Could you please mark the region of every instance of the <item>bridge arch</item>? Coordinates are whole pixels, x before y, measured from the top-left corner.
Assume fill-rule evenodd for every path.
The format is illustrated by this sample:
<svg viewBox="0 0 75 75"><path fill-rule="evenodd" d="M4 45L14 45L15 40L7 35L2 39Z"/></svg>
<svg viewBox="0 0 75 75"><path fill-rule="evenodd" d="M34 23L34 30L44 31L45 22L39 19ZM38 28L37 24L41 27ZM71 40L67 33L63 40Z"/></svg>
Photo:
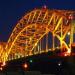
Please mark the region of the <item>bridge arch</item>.
<svg viewBox="0 0 75 75"><path fill-rule="evenodd" d="M8 42L5 49L7 50L5 51L7 52L3 53L2 58L5 58L2 60L7 61L9 56L14 53L15 55L15 52L19 51L23 53L26 51L28 53L30 51L32 51L37 44L44 35L50 32L60 40L61 46L62 48L62 44L65 44L66 48L69 49L69 47L64 40L67 34L70 30L70 26L71 22L68 18L69 15L73 13L69 11L70 12L63 10L56 10L40 9L36 9L30 12L26 15L23 17L22 18L17 24L13 30L11 35L9 39L8 38Z"/></svg>

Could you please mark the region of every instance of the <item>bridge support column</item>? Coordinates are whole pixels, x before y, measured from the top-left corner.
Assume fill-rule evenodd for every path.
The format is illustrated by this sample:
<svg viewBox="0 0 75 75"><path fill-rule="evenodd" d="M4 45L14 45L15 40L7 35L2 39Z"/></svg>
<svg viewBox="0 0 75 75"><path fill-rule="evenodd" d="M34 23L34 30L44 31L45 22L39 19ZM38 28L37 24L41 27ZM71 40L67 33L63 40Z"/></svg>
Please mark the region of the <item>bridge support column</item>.
<svg viewBox="0 0 75 75"><path fill-rule="evenodd" d="M73 42L73 36L74 32L73 34L74 30L74 22L72 20L70 27L71 25L70 36L70 52L71 50L71 46Z"/></svg>
<svg viewBox="0 0 75 75"><path fill-rule="evenodd" d="M53 48L53 52L55 48L55 40L54 42L55 38L55 35L53 31L53 42L52 44Z"/></svg>
<svg viewBox="0 0 75 75"><path fill-rule="evenodd" d="M61 50L62 52L62 45L63 41L62 37L63 37L62 25L61 23L61 32L60 36L61 36L60 40L60 44Z"/></svg>
<svg viewBox="0 0 75 75"><path fill-rule="evenodd" d="M46 35L46 52L48 52L48 32Z"/></svg>

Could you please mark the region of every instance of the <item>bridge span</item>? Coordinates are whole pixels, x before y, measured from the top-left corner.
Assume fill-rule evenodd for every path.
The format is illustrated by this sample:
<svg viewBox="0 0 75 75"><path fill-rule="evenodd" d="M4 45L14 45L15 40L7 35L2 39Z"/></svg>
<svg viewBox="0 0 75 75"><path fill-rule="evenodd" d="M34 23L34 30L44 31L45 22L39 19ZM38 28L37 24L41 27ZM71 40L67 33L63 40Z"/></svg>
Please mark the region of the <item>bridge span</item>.
<svg viewBox="0 0 75 75"><path fill-rule="evenodd" d="M29 56L37 54L41 54L42 52L55 51L57 48L60 49L61 52L65 51L70 54L71 52L72 45L73 46L75 46L74 44L75 38L74 40L75 28L75 11L63 10L52 10L45 8L41 8L43 9L35 9L30 12L29 12L23 16L21 20L19 20L12 32L7 42L6 41L6 45L5 43L1 43L0 46L0 62L5 62L7 61L16 59Z"/></svg>

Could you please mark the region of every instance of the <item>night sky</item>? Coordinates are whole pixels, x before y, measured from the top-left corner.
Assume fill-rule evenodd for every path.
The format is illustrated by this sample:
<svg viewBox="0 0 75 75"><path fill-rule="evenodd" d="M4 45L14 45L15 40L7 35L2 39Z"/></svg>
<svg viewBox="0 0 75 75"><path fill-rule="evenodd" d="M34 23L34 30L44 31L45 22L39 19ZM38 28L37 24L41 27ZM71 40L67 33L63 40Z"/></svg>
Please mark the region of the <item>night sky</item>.
<svg viewBox="0 0 75 75"><path fill-rule="evenodd" d="M74 0L0 0L0 41L7 41L13 29L18 22L21 18L23 16L29 11L33 10L35 8L40 8L45 5L50 9L66 9L75 10L75 4Z"/></svg>

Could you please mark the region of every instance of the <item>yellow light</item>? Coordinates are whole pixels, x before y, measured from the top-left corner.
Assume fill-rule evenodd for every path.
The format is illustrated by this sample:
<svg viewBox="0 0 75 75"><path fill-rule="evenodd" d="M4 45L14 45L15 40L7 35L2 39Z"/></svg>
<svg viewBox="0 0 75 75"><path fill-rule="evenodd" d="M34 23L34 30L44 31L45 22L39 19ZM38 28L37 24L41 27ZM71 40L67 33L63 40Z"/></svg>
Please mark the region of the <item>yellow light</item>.
<svg viewBox="0 0 75 75"><path fill-rule="evenodd" d="M59 49L59 47L56 47L56 49Z"/></svg>
<svg viewBox="0 0 75 75"><path fill-rule="evenodd" d="M68 53L70 54L71 52L70 47L67 52Z"/></svg>
<svg viewBox="0 0 75 75"><path fill-rule="evenodd" d="M70 32L68 32L68 35L70 35Z"/></svg>
<svg viewBox="0 0 75 75"><path fill-rule="evenodd" d="M30 38L30 42L32 40L31 36Z"/></svg>
<svg viewBox="0 0 75 75"><path fill-rule="evenodd" d="M35 43L35 46L37 46L37 43Z"/></svg>

